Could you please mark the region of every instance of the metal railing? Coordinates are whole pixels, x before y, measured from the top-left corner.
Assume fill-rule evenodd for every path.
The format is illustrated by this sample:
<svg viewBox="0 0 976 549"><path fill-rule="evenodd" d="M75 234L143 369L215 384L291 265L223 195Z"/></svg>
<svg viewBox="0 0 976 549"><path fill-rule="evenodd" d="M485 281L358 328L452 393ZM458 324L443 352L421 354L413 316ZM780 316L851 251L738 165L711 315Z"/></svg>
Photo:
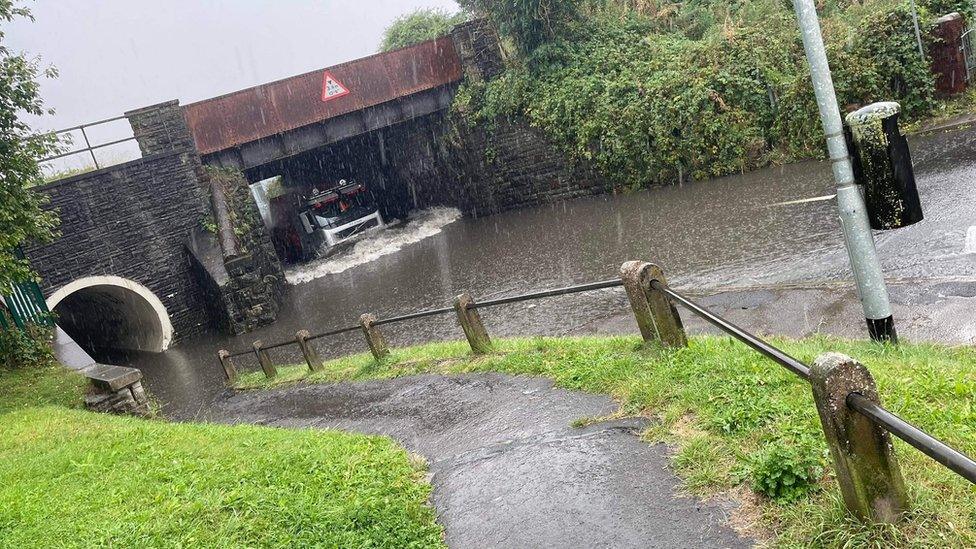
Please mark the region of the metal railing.
<svg viewBox="0 0 976 549"><path fill-rule="evenodd" d="M100 169L98 161L94 152L95 150L127 142L137 140L134 136L103 143L92 145L86 130L88 128L127 119L124 115L79 125L51 132L49 135L61 136L61 135L80 130L85 144L84 148L69 151L43 158L38 161L40 163L46 162L78 154L89 153L96 169Z"/></svg>
<svg viewBox="0 0 976 549"><path fill-rule="evenodd" d="M476 353L475 344L468 332L463 315L472 310L532 300L616 287L645 284L647 292L660 292L668 303L676 303L795 374L806 382L811 384L811 367L765 341L710 311L656 279L641 283L635 281L628 283L620 278L538 291L492 299L480 302L462 301L464 310L459 310L456 300L455 306L424 310L337 329L304 337L305 341L361 330L369 330L378 326L456 312L470 344ZM856 391L846 395L845 401L848 408L868 419L877 426L902 440L970 482L976 484L976 461L904 420ZM266 347L255 344L255 348L234 353L220 352L221 360L254 353L261 359L259 352L295 344L302 345L300 334L295 340L282 341ZM636 316L639 313L631 295L631 302ZM683 331L677 317L677 326ZM237 373L231 364L230 371ZM229 367L224 364L226 373Z"/></svg>
<svg viewBox="0 0 976 549"><path fill-rule="evenodd" d="M529 300L545 298L623 286L623 280L616 279L592 283L588 283L555 289L538 291L473 303L469 308L474 309L489 307ZM377 319L371 323L374 327L451 313L457 310L453 307L444 307L404 314L387 318ZM342 334L362 329L362 324L345 327L307 336L304 340L308 341ZM292 345L298 345L298 338L282 341L269 345L261 345L260 349L266 351ZM226 358L234 358L255 353L254 348L225 354Z"/></svg>
<svg viewBox="0 0 976 549"><path fill-rule="evenodd" d="M879 426L976 485L976 461L958 451L907 422L891 412L857 393L849 393L846 398L847 405L855 411L863 415ZM668 287L655 280L650 283L655 289L664 293L689 310L797 375L809 383L810 379L810 368L798 360L757 337L714 314Z"/></svg>

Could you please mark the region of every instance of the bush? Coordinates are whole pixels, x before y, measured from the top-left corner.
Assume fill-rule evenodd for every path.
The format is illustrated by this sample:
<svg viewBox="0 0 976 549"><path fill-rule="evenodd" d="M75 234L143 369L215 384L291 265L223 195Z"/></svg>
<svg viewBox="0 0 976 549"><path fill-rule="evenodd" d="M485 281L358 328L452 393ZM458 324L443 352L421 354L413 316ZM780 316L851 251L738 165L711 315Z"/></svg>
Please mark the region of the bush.
<svg viewBox="0 0 976 549"><path fill-rule="evenodd" d="M15 328L7 329L0 329L0 366L11 369L48 365L54 362L54 357L51 342L53 334L52 329L30 323L25 332Z"/></svg>
<svg viewBox="0 0 976 549"><path fill-rule="evenodd" d="M814 440L808 437L793 438L788 442L783 439L774 441L762 448L753 458L750 474L753 490L781 503L794 501L804 496L815 488L823 473L823 464L824 452Z"/></svg>
<svg viewBox="0 0 976 549"><path fill-rule="evenodd" d="M583 17L564 18L559 32L519 58L503 75L484 86L470 86L457 96L456 110L471 123L489 124L498 117L523 117L549 134L573 158L590 162L615 185L633 187L720 176L757 168L773 162L823 156L825 141L795 19L786 3L757 0L724 7L723 22L704 29L664 23L658 15L644 15L637 9L596 10ZM824 33L840 104L849 108L880 100L898 100L907 118L926 114L933 106L933 80L926 62L919 56L910 14L906 4L877 1L861 4L825 6ZM718 4L707 4L702 10L718 10Z"/></svg>
<svg viewBox="0 0 976 549"><path fill-rule="evenodd" d="M442 9L418 9L408 14L398 17L390 26L385 29L380 47L380 51L386 52L447 35L455 25L462 23L466 20L466 15L462 12L451 15Z"/></svg>

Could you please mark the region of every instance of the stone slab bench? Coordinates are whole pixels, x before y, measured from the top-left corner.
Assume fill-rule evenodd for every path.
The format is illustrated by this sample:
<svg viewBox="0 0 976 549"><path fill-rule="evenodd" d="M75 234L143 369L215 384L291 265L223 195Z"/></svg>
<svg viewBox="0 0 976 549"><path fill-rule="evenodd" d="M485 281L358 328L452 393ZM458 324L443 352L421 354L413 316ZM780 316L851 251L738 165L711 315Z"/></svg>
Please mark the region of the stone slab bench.
<svg viewBox="0 0 976 549"><path fill-rule="evenodd" d="M150 410L147 396L141 382L142 374L140 370L133 368L95 363L77 372L91 380L88 393L85 398L86 407L94 411L147 416Z"/></svg>
<svg viewBox="0 0 976 549"><path fill-rule="evenodd" d="M139 369L97 363L60 328L56 327L54 346L55 355L62 365L86 377L89 381L89 388L85 398L86 407L94 411L145 416L150 413L147 396L141 382L142 374Z"/></svg>

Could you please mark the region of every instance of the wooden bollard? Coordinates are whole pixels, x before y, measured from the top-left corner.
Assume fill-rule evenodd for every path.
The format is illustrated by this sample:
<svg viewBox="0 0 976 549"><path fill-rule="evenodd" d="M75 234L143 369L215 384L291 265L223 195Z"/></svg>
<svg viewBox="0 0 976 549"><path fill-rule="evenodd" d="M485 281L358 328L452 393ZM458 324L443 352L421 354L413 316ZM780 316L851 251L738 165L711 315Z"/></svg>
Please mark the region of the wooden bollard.
<svg viewBox="0 0 976 549"><path fill-rule="evenodd" d="M868 370L856 360L839 353L824 353L816 359L810 373L813 394L845 504L849 511L862 519L877 523L896 523L907 509L907 497L903 479L895 455L890 434L868 418L848 407L847 396L855 392L880 405L879 398L873 378Z"/></svg>
<svg viewBox="0 0 976 549"><path fill-rule="evenodd" d="M311 334L306 330L301 330L296 333L296 341L299 346L311 373L321 370L323 366L323 363L314 347L310 344L308 340Z"/></svg>
<svg viewBox="0 0 976 549"><path fill-rule="evenodd" d="M665 285L667 284L663 271L655 264L638 261L628 261L621 266L620 273L642 337L646 342L657 341L667 347L687 347L687 337L680 317L676 308L667 295L651 286L651 281L656 280Z"/></svg>
<svg viewBox="0 0 976 549"><path fill-rule="evenodd" d="M225 373L226 380L230 383L236 382L237 374L236 368L228 350L220 350L218 353L218 357Z"/></svg>
<svg viewBox="0 0 976 549"><path fill-rule="evenodd" d="M466 293L462 293L455 298L453 304L457 314L458 321L462 328L473 353L478 354L485 354L490 352L492 347L491 341L488 333L477 310L471 307L475 303L470 295Z"/></svg>
<svg viewBox="0 0 976 549"><path fill-rule="evenodd" d="M375 359L379 360L388 355L390 352L384 337L380 331L375 327L376 317L372 314L367 313L360 316L360 322L365 339L369 348Z"/></svg>
<svg viewBox="0 0 976 549"><path fill-rule="evenodd" d="M254 342L252 346L264 373L268 379L274 379L277 375L277 371L268 353L263 347L263 342L259 340Z"/></svg>

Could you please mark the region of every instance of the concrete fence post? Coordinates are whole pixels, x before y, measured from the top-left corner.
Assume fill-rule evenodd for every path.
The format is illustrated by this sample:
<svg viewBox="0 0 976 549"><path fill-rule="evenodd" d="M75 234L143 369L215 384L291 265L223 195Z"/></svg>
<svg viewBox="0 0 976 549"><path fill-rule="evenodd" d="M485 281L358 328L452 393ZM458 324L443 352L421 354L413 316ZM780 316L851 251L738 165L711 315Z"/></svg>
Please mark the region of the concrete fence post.
<svg viewBox="0 0 976 549"><path fill-rule="evenodd" d="M229 351L225 350L218 351L218 356L224 371L226 379L229 383L235 382L237 378L237 372Z"/></svg>
<svg viewBox="0 0 976 549"><path fill-rule="evenodd" d="M681 319L676 308L667 295L651 286L651 281L656 280L666 285L667 281L662 270L655 264L639 261L628 261L621 266L620 273L639 328L645 342L658 341L666 347L687 347L687 339Z"/></svg>
<svg viewBox="0 0 976 549"><path fill-rule="evenodd" d="M868 370L856 360L839 353L826 353L817 357L811 370L812 391L832 458L837 478L846 507L856 516L875 523L893 523L899 520L907 507L907 498L903 479L895 456L890 433L847 406L847 396L855 392L880 405L879 398L873 378Z"/></svg>
<svg viewBox="0 0 976 549"><path fill-rule="evenodd" d="M375 327L376 317L372 314L367 313L360 316L360 323L368 346L375 359L378 360L390 354L390 352L384 337L380 331Z"/></svg>
<svg viewBox="0 0 976 549"><path fill-rule="evenodd" d="M311 373L321 370L323 366L323 363L314 347L310 344L308 340L311 334L306 330L301 330L296 333L296 341L299 346Z"/></svg>
<svg viewBox="0 0 976 549"><path fill-rule="evenodd" d="M277 375L277 371L267 351L263 347L263 342L259 340L253 343L253 349L265 374L268 379L274 379Z"/></svg>
<svg viewBox="0 0 976 549"><path fill-rule="evenodd" d="M489 335L485 327L477 310L471 307L475 303L470 295L466 293L462 293L455 298L453 304L457 314L458 321L462 328L473 353L478 354L485 354L491 351L492 345Z"/></svg>

